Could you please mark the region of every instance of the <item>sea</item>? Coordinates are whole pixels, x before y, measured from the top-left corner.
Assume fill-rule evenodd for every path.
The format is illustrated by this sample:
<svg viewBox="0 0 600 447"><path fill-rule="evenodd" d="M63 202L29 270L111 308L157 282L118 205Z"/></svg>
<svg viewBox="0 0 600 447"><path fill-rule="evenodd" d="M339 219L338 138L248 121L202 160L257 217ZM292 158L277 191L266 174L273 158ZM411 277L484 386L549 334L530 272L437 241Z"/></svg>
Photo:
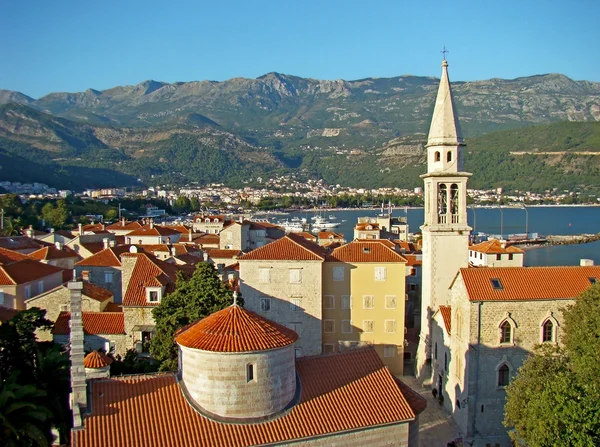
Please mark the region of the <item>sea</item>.
<svg viewBox="0 0 600 447"><path fill-rule="evenodd" d="M535 234L539 236L556 235L568 235L600 233L600 206L529 206L525 208L507 207L468 207L468 221L474 232L483 233L497 237L502 234L506 237L511 234ZM591 243L559 246L549 246L526 250L524 264L530 266L579 265L581 259L592 259L596 265L600 265L600 241ZM284 220L296 217L305 218L309 221L317 213L326 218L335 216L335 221L340 222L340 226L332 230L343 234L348 241L353 240L353 229L359 217L374 216L382 212L378 209L354 209L350 210L327 210L294 212L277 217ZM419 232L424 219L424 208L397 208L392 211L392 216L407 217L410 232L414 233Z"/></svg>

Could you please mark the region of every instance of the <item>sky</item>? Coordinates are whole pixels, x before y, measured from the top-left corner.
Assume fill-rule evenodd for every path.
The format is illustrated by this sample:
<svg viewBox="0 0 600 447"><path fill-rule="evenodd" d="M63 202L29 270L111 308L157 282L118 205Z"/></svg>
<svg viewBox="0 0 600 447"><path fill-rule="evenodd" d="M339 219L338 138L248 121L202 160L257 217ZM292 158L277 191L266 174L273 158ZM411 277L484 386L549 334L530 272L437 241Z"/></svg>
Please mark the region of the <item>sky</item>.
<svg viewBox="0 0 600 447"><path fill-rule="evenodd" d="M120 85L134 85L149 79L167 82L206 80L221 81L236 77L255 78L271 71L310 78L354 80L369 77L390 77L408 74L439 77L443 45L450 51L447 55L451 80L458 81L521 77L547 73L561 73L575 80L600 81L600 0L370 0L295 0L262 1L204 0L187 1L119 0L0 0L0 89L15 90L36 98L52 92L78 92L90 88L101 90Z"/></svg>

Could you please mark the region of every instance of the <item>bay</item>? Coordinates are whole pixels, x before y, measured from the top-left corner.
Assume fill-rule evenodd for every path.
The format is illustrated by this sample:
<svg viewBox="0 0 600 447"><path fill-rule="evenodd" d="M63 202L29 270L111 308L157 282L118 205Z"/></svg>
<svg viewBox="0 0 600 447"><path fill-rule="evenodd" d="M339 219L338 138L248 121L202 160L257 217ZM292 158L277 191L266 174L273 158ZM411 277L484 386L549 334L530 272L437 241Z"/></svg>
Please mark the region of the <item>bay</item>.
<svg viewBox="0 0 600 447"><path fill-rule="evenodd" d="M468 207L468 222L474 231L495 235L522 234L526 232L542 235L570 235L600 232L600 206L530 206L525 209L510 207ZM525 266L578 265L581 258L592 259L596 265L600 265L600 241L592 243L563 246L550 246L528 250L525 255ZM353 240L353 229L359 217L379 215L380 209L353 209L351 210L324 210L319 213L326 218L330 215L334 215L340 223L339 227L332 230L343 234L347 241ZM398 208L393 211L393 216L408 216L409 231L414 233L419 232L424 218L424 208ZM312 212L294 212L289 214L289 218L296 217L305 218L309 221L317 213Z"/></svg>

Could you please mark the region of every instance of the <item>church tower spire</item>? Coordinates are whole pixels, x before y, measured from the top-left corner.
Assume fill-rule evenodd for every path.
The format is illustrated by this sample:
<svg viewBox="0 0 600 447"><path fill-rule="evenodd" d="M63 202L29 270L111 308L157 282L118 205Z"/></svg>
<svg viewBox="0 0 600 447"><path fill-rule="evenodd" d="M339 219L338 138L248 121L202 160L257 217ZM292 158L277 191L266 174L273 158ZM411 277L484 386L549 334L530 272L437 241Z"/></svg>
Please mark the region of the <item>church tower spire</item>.
<svg viewBox="0 0 600 447"><path fill-rule="evenodd" d="M445 59L442 63L442 72L427 143L427 173L423 175L425 207L424 223L421 228L423 237L423 254L420 340L417 355L417 372L422 379L427 379L428 370L426 366L431 356L430 336L432 315L441 306L449 303L448 289L459 268L468 266L468 240L471 229L468 225L466 208L467 180L471 174L463 171L463 149L465 145L454 102L448 75L448 64Z"/></svg>

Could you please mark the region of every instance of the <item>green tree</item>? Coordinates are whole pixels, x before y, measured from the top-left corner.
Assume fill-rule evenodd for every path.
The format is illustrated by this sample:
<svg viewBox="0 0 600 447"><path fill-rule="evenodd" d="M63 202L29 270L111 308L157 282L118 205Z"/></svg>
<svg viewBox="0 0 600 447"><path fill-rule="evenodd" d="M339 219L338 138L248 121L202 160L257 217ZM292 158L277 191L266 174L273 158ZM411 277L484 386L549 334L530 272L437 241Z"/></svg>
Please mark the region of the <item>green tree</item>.
<svg viewBox="0 0 600 447"><path fill-rule="evenodd" d="M526 360L515 379L508 387L504 423L510 430L511 437L519 446L538 447L556 446L591 447L600 445L600 382L597 378L597 366L600 362L600 286L595 285L580 295L575 304L564 310L564 328L563 347L540 346L536 350L535 355Z"/></svg>
<svg viewBox="0 0 600 447"><path fill-rule="evenodd" d="M190 200L190 208L192 212L199 211L201 208L201 204L199 200L196 196L192 196Z"/></svg>
<svg viewBox="0 0 600 447"><path fill-rule="evenodd" d="M181 327L205 317L232 304L232 292L219 278L217 272L211 264L205 262L197 263L196 271L188 281L179 273L177 280L177 287L175 291L163 298L159 306L153 309L153 315L156 325L156 333L150 344L150 352L155 359L161 363L160 370L175 370L177 366L177 348L174 342L174 333Z"/></svg>
<svg viewBox="0 0 600 447"><path fill-rule="evenodd" d="M69 217L69 213L66 204L64 200L60 200L54 205L50 202L45 204L42 209L42 218L44 219L46 226L58 229L64 227Z"/></svg>
<svg viewBox="0 0 600 447"><path fill-rule="evenodd" d="M179 196L175 201L172 207L173 211L176 213L186 213L190 211L191 207L190 199L184 196Z"/></svg>
<svg viewBox="0 0 600 447"><path fill-rule="evenodd" d="M51 411L39 401L46 396L45 392L31 384L23 385L17 382L18 373L13 373L4 381L0 382L0 444L4 446L37 446L44 447L50 445L52 441L52 436L50 430Z"/></svg>
<svg viewBox="0 0 600 447"><path fill-rule="evenodd" d="M118 218L118 212L116 209L112 208L105 212L105 219L109 221L113 221Z"/></svg>

